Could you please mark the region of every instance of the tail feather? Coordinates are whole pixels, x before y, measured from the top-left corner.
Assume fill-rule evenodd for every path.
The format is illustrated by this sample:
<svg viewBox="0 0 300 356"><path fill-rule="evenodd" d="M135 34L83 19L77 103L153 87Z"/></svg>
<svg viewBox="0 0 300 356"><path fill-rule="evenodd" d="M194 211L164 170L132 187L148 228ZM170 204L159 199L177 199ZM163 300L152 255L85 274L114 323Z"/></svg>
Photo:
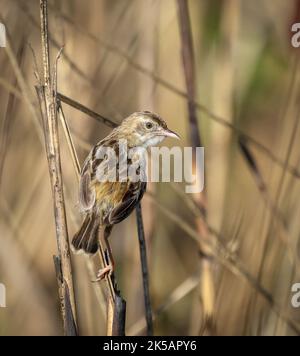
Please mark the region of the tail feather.
<svg viewBox="0 0 300 356"><path fill-rule="evenodd" d="M95 218L95 216L91 215L87 215L84 220L78 232L74 236L72 242L72 246L75 251L83 251L89 254L95 254L98 249L98 237L99 223L99 219Z"/></svg>

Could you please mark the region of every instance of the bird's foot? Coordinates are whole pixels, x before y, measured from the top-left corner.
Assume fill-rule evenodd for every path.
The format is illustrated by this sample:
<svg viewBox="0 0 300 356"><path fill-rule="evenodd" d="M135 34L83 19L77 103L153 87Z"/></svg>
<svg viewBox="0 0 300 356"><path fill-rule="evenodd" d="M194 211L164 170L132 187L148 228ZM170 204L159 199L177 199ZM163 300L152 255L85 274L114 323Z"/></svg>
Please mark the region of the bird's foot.
<svg viewBox="0 0 300 356"><path fill-rule="evenodd" d="M102 281L105 277L110 276L112 275L113 271L113 267L110 263L109 265L99 270L96 276L96 280L93 281L94 283Z"/></svg>

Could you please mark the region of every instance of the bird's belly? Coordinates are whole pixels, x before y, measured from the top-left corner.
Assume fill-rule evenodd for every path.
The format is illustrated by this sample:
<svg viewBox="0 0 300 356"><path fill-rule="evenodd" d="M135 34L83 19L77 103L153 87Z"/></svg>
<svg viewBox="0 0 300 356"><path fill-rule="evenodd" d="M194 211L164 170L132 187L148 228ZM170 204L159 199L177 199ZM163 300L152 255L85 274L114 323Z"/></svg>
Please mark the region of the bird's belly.
<svg viewBox="0 0 300 356"><path fill-rule="evenodd" d="M99 210L100 214L104 219L115 207L121 203L126 192L129 186L129 182L96 182L94 185L96 195L97 209Z"/></svg>

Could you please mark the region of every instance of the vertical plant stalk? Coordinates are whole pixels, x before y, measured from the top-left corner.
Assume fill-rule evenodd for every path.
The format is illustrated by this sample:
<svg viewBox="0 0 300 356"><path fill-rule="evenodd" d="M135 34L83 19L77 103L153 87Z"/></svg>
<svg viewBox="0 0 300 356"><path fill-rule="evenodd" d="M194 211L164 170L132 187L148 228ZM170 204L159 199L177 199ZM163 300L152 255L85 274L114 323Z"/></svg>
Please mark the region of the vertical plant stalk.
<svg viewBox="0 0 300 356"><path fill-rule="evenodd" d="M58 251L58 256L55 257L55 263L59 288L60 302L65 335L77 335L75 301L70 254L66 215L64 198L62 174L59 141L57 115L56 99L50 72L50 57L49 48L48 25L47 0L40 0L41 35L42 43L43 62L44 86L39 85L37 90L40 103L43 121L46 150L52 191Z"/></svg>
<svg viewBox="0 0 300 356"><path fill-rule="evenodd" d="M180 31L182 59L184 73L187 92L189 120L190 136L191 143L193 148L201 147L202 143L198 124L196 100L196 85L195 81L196 75L195 70L194 53L190 20L187 0L177 0L178 10L178 18ZM215 302L215 295L212 271L212 255L210 250L200 241L209 239L209 229L202 219L196 218L196 224L199 235L199 253L201 260L201 282L199 285L199 291L203 308L203 330L207 333L214 333L213 311ZM195 200L206 216L207 210L206 195L204 191L194 196ZM194 151L193 158L193 170L199 178L202 173L196 171L197 167L196 162L196 156Z"/></svg>
<svg viewBox="0 0 300 356"><path fill-rule="evenodd" d="M142 274L143 283L144 297L145 313L147 329L147 336L153 336L153 322L151 302L150 296L149 281L149 277L147 261L146 241L145 238L143 222L141 204L139 203L136 208L136 215L138 234L139 243L140 251L140 255Z"/></svg>

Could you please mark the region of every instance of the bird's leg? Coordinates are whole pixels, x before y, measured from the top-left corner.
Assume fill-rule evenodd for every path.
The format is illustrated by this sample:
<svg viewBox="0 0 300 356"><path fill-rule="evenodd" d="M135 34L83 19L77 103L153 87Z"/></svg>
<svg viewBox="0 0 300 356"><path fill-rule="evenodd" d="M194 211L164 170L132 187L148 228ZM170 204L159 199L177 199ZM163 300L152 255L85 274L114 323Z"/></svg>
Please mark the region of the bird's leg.
<svg viewBox="0 0 300 356"><path fill-rule="evenodd" d="M104 242L107 250L108 256L108 261L111 266L112 266L112 270L114 271L115 263L112 252L109 241L109 237L111 233L112 227L111 225L110 225L106 227L104 231Z"/></svg>
<svg viewBox="0 0 300 356"><path fill-rule="evenodd" d="M104 246L104 250L102 250L102 253L104 258L103 259L107 265L103 268L98 271L95 282L101 281L103 279L108 275L112 275L114 271L114 265L115 267L114 259L112 253L112 252L108 239L112 229L112 226L106 226L105 228L101 230L100 235L100 250L102 245L103 246ZM102 244L103 241L104 245Z"/></svg>

